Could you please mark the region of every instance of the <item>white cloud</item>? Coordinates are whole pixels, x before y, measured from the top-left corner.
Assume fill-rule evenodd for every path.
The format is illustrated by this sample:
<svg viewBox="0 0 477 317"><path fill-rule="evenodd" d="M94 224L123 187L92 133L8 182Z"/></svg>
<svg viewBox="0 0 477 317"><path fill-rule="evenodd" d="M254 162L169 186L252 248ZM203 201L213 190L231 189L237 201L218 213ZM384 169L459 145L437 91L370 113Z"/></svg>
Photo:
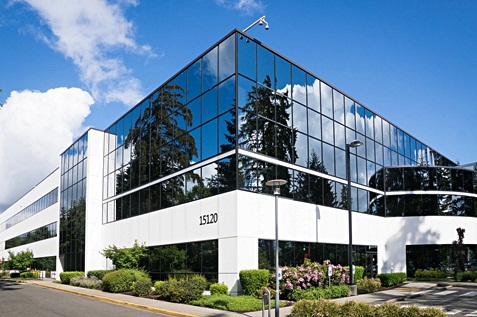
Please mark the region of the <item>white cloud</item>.
<svg viewBox="0 0 477 317"><path fill-rule="evenodd" d="M257 0L215 0L216 3L227 8L237 10L242 12L248 15L251 15L257 12L263 12L263 11L265 7L262 2L263 1Z"/></svg>
<svg viewBox="0 0 477 317"><path fill-rule="evenodd" d="M135 54L145 54L149 56L154 56L149 46L136 43L133 32L133 23L127 20L123 14L121 4L137 5L135 1L118 1L114 4L104 0L72 1L42 0L22 0L31 6L40 16L49 28L53 34L37 34L37 37L43 40L51 47L73 61L80 71L81 80L87 84L96 100L101 100L107 102L121 102L131 107L142 97L140 81L132 75L132 71L125 66L124 61L120 54L125 51Z"/></svg>
<svg viewBox="0 0 477 317"><path fill-rule="evenodd" d="M72 142L76 138L86 130L82 123L89 114L91 105L95 102L89 93L77 88L56 88L43 92L26 90L21 92L13 91L0 111L0 125L2 133L0 133L0 174L2 178L0 184L0 212L19 198L56 168L59 166L59 156Z"/></svg>

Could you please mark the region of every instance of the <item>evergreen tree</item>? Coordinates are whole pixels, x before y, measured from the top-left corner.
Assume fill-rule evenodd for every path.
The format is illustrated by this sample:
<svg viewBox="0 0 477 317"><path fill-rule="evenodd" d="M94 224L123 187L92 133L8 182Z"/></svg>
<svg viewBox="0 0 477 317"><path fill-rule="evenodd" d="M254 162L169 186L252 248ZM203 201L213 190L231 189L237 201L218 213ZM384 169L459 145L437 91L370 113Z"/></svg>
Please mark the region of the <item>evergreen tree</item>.
<svg viewBox="0 0 477 317"><path fill-rule="evenodd" d="M177 85L167 85L162 88L152 97L150 106L145 107L126 138L125 145L126 149L130 148L132 155L130 164L118 176L118 187L132 188L178 171L190 165L193 157L197 155L196 140L187 132L187 128L191 126L193 121L192 111L182 103L184 88ZM192 179L198 179L198 175L188 173L186 177L175 177L163 182L158 186L152 186L150 194L153 200L160 199L162 208L186 201L187 197L184 189L186 182ZM145 207L139 204L139 195L131 195L131 210ZM127 212L128 204L123 204L123 212ZM138 210L138 214L145 211Z"/></svg>
<svg viewBox="0 0 477 317"><path fill-rule="evenodd" d="M289 111L291 104L288 98L288 91L283 94L274 92L270 78L267 74L262 86L252 87L252 91L248 93L248 100L244 107L244 114L241 119L243 123L239 135L239 146L247 150L269 156L285 162L293 163L297 160L297 155L295 146L296 140L296 129L289 128L287 125L290 119ZM287 181L287 185L281 187L282 195L289 195L291 184L290 185L291 176L287 168L272 165L245 157L240 161L244 174L245 186L250 190L260 192L271 192L271 189L264 186L266 181L273 179L283 179Z"/></svg>
<svg viewBox="0 0 477 317"><path fill-rule="evenodd" d="M217 163L216 174L207 179L207 186L211 194L216 194L230 191L237 188L237 159L236 154L232 156L224 159ZM231 120L226 122L226 131L224 134L227 143L220 145L222 154L236 148L236 113L235 106L231 106ZM239 189L241 185L239 184Z"/></svg>
<svg viewBox="0 0 477 317"><path fill-rule="evenodd" d="M295 180L296 188L294 195L297 200L328 206L335 206L336 202L335 195L330 181L321 177L302 172L298 172ZM307 161L307 165L310 169L324 174L328 174L325 167L314 150L312 150L310 157Z"/></svg>

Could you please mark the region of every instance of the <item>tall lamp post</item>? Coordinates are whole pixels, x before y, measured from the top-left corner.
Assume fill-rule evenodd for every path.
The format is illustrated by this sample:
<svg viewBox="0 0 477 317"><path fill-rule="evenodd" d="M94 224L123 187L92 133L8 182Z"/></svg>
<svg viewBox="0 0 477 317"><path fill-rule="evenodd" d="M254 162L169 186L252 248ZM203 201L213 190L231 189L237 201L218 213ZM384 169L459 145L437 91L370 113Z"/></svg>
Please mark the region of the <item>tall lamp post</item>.
<svg viewBox="0 0 477 317"><path fill-rule="evenodd" d="M346 144L346 166L347 188L347 207L348 211L349 231L348 261L350 270L350 281L349 285L354 285L353 259L353 253L352 249L353 245L352 240L352 219L351 184L350 161L350 149L358 147L364 144L360 140L355 140Z"/></svg>
<svg viewBox="0 0 477 317"><path fill-rule="evenodd" d="M275 317L279 317L279 259L279 255L278 232L278 197L280 194L280 186L285 185L288 181L281 179L276 179L272 180L266 181L266 185L272 187L275 198L275 255L276 277L275 303Z"/></svg>

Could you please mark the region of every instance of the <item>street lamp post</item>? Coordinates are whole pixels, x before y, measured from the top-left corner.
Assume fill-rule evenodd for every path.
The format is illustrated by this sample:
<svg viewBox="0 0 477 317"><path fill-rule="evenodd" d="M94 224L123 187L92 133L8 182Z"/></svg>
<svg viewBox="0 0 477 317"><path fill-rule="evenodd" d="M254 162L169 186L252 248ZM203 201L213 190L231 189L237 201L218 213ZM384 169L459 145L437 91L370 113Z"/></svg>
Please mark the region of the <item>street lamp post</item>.
<svg viewBox="0 0 477 317"><path fill-rule="evenodd" d="M360 140L355 140L346 144L346 167L347 189L347 207L348 211L349 231L348 261L350 272L350 280L349 285L354 285L353 259L352 248L353 247L352 240L352 221L351 188L351 184L350 161L350 149L358 147L364 144Z"/></svg>
<svg viewBox="0 0 477 317"><path fill-rule="evenodd" d="M280 194L280 186L285 185L288 181L281 179L276 179L272 180L266 181L266 185L272 187L275 198L275 255L276 277L275 303L275 317L279 317L279 259L279 255L278 232L278 197Z"/></svg>

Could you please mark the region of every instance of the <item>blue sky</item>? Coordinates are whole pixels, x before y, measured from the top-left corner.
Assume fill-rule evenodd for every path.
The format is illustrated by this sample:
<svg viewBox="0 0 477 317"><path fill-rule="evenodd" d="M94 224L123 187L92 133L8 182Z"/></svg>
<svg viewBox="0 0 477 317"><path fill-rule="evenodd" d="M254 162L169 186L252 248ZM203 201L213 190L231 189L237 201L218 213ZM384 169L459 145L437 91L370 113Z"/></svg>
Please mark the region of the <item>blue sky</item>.
<svg viewBox="0 0 477 317"><path fill-rule="evenodd" d="M473 142L477 93L477 1L468 0L444 1L291 1L251 0L152 0L80 1L48 0L0 0L0 39L2 46L0 65L0 101L4 106L0 113L0 212L49 174L58 164L59 154L90 126L104 130L124 112L233 29L243 29L264 14L271 29L255 26L248 33L357 100L377 113L454 161L468 163L477 161L477 143Z"/></svg>

